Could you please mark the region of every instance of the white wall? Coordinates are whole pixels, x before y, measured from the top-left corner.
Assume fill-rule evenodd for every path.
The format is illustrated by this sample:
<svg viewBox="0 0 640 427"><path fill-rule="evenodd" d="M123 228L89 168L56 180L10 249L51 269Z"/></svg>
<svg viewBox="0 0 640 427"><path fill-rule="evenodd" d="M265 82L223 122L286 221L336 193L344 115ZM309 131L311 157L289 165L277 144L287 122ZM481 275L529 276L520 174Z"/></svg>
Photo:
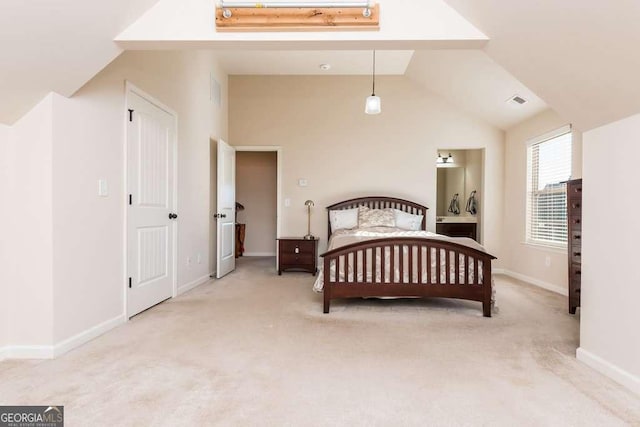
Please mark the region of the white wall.
<svg viewBox="0 0 640 427"><path fill-rule="evenodd" d="M59 341L123 314L123 303L125 267L123 260L124 194L124 173L125 79L131 82L176 111L178 115L178 288L209 277L209 146L211 137L227 137L226 75L220 70L212 53L195 51L179 52L125 52L70 99L56 97L54 105L54 217L55 340ZM222 108L210 101L210 78L212 72L221 84L223 96ZM100 177L108 181L110 194L107 198L97 197L97 182ZM186 265L187 256L195 260L199 254L202 263Z"/></svg>
<svg viewBox="0 0 640 427"><path fill-rule="evenodd" d="M12 346L14 354L24 348L34 348L38 346L50 346L53 342L53 311L52 250L53 244L52 215L52 118L53 96L49 95L9 129L8 137L5 129L2 195L6 212L1 220L3 229L0 257L2 261L2 279L5 297L3 314L6 318L6 344Z"/></svg>
<svg viewBox="0 0 640 427"><path fill-rule="evenodd" d="M8 264L10 252L8 242L5 238L0 239L0 358L2 358L3 348L8 345L9 321L7 311L9 307L8 301L9 281ZM0 199L5 207L10 199L10 192L8 182L10 178L9 172L10 164L10 127L0 124ZM5 236L10 232L8 226L10 211L9 209L0 209L0 235Z"/></svg>
<svg viewBox="0 0 640 427"><path fill-rule="evenodd" d="M633 217L640 209L640 200L638 196L638 159L640 155L640 114L587 132L584 137L583 219L581 329L578 358L640 393L640 311L638 305L640 298L640 272L637 267L639 233ZM615 226L616 218L611 217L613 206L619 207L617 214L622 215L619 228ZM611 162L604 159L616 159Z"/></svg>
<svg viewBox="0 0 640 427"><path fill-rule="evenodd" d="M238 212L238 222L246 224L245 249L245 255L276 255L277 188L277 152L250 152L238 151L236 155L236 200L245 206L245 210Z"/></svg>
<svg viewBox="0 0 640 427"><path fill-rule="evenodd" d="M4 148L10 169L6 173L9 182L2 185L2 194L9 192L13 217L2 226L9 230L2 248L11 247L7 277L9 288L7 316L11 326L6 342L13 346L54 346L93 329L101 331L123 319L125 282L124 245L124 228L125 206L124 179L125 79L130 81L178 112L178 202L179 224L178 253L178 287L189 286L208 278L209 226L209 138L227 137L227 80L211 52L189 51L185 52L126 52L69 99L52 93L32 111L10 129L10 144ZM210 101L210 77L213 73L221 84L223 104L220 108ZM110 195L105 198L97 197L97 182L100 178L108 180ZM196 259L199 254L202 262L187 266L186 257Z"/></svg>
<svg viewBox="0 0 640 427"><path fill-rule="evenodd" d="M504 267L517 277L529 280L553 290L566 294L568 290L567 256L566 251L525 244L526 222L526 206L527 142L531 139L564 126L568 122L552 110L548 110L508 130L506 134L505 159L505 180L504 193L505 197L504 228ZM581 134L577 131L573 132L573 177L578 178L582 176L581 158L582 148ZM547 257L550 262L550 266L546 265Z"/></svg>
<svg viewBox="0 0 640 427"><path fill-rule="evenodd" d="M382 114L375 116L364 115L364 102L370 88L370 77L267 77L235 76L230 78L230 134L233 145L282 145L283 199L291 198L291 207L282 207L282 235L306 235L306 213L304 201L310 199L316 201L312 216L312 233L321 237L320 251L326 248L327 217L325 207L332 203L352 197L368 195L390 195L417 201L430 207L427 219L429 230L435 230L436 200L436 159L438 147L461 148L486 148L486 180L484 202L487 214L485 218L485 245L490 252L501 258L503 199L504 136L503 132L455 108L403 77L381 77L375 90L382 98ZM308 187L298 187L298 178L308 178Z"/></svg>

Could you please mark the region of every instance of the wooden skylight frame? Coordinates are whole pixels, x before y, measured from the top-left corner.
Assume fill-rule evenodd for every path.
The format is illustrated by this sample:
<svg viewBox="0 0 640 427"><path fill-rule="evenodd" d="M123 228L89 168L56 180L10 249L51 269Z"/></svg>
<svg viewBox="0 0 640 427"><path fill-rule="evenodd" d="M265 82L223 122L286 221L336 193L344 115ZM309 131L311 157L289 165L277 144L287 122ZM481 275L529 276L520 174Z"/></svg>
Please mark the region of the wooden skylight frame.
<svg viewBox="0 0 640 427"><path fill-rule="evenodd" d="M349 31L356 30L375 31L379 30L380 9L379 4L367 1L345 3L337 2L308 2L264 3L223 1L216 6L216 14L215 19L217 31L226 32L291 31Z"/></svg>

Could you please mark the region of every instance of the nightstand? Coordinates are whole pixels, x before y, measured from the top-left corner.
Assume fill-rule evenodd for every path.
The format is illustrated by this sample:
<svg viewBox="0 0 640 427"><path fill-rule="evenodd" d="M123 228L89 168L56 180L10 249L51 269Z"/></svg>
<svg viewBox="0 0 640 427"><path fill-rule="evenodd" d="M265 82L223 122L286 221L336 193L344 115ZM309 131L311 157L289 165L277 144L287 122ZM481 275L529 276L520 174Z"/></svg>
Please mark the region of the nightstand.
<svg viewBox="0 0 640 427"><path fill-rule="evenodd" d="M306 240L302 238L278 238L278 274L281 275L282 271L289 270L296 270L305 271L315 275L317 271L317 256L318 238L311 240Z"/></svg>

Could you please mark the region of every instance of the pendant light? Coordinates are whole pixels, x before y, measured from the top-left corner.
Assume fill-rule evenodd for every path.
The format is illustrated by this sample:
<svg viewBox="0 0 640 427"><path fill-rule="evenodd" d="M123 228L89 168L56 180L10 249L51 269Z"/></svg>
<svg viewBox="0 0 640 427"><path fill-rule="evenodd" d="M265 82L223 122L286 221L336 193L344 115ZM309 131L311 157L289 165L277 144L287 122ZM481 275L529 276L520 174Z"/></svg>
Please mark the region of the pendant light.
<svg viewBox="0 0 640 427"><path fill-rule="evenodd" d="M365 113L373 115L373 114L377 114L381 113L381 101L380 97L375 95L375 49L373 52L373 70L372 81L373 85L372 86L372 96L367 97L365 107Z"/></svg>

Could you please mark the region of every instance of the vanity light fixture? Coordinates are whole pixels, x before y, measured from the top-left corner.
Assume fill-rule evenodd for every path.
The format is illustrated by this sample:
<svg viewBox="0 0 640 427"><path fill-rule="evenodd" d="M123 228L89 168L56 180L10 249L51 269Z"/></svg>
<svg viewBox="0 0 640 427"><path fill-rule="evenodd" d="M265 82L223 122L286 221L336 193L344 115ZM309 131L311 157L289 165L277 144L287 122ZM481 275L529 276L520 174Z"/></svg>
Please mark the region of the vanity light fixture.
<svg viewBox="0 0 640 427"><path fill-rule="evenodd" d="M451 153L449 153L447 157L443 157L440 153L438 153L437 164L441 164L454 163L453 158Z"/></svg>
<svg viewBox="0 0 640 427"><path fill-rule="evenodd" d="M372 115L381 113L381 101L380 97L375 95L375 49L373 52L373 63L372 86L372 96L367 97L365 107L365 113Z"/></svg>

